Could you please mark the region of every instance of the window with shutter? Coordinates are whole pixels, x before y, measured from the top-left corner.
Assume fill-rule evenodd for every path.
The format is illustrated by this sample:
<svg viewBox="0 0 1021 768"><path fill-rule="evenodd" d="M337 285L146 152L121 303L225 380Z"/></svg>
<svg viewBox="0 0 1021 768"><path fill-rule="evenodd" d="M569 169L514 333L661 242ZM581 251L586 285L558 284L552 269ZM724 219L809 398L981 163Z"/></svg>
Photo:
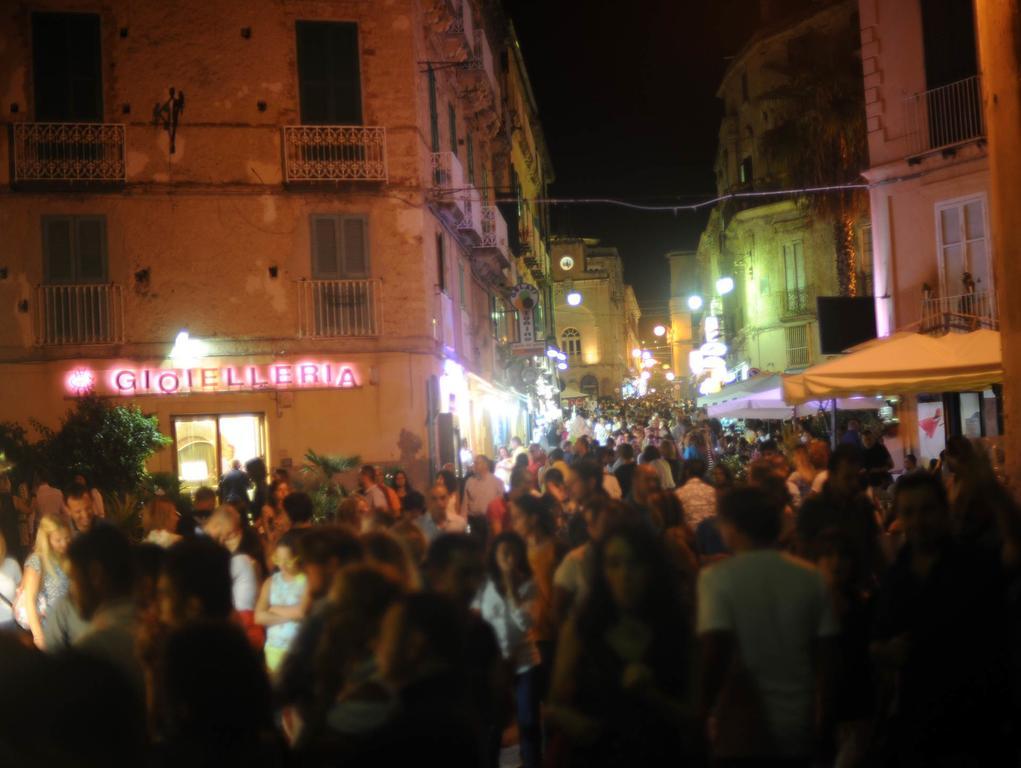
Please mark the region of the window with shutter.
<svg viewBox="0 0 1021 768"><path fill-rule="evenodd" d="M302 124L357 125L362 124L361 89L357 24L348 22L322 22L298 21L296 25L300 108Z"/></svg>
<svg viewBox="0 0 1021 768"><path fill-rule="evenodd" d="M52 284L91 284L107 282L107 268L105 226L105 218L100 216L46 216L42 218L44 261L44 274L46 282Z"/></svg>
<svg viewBox="0 0 1021 768"><path fill-rule="evenodd" d="M35 103L35 119L39 122L102 122L102 95L100 18L97 14L79 13L32 13L33 74Z"/></svg>
<svg viewBox="0 0 1021 768"><path fill-rule="evenodd" d="M428 77L430 124L431 152L436 153L440 151L440 138L439 134L437 97L435 72L430 65L427 72Z"/></svg>
<svg viewBox="0 0 1021 768"><path fill-rule="evenodd" d="M444 237L442 233L436 233L436 240L437 274L438 279L437 282L440 292L447 293L447 270Z"/></svg>
<svg viewBox="0 0 1021 768"><path fill-rule="evenodd" d="M360 215L345 215L333 214L311 216L312 244L312 266L313 278L329 280L348 279L364 279L370 276L367 229L367 217Z"/></svg>
<svg viewBox="0 0 1021 768"><path fill-rule="evenodd" d="M466 135L465 139L466 143L466 156L468 179L470 185L475 186L475 175L474 152L473 139L470 130Z"/></svg>
<svg viewBox="0 0 1021 768"><path fill-rule="evenodd" d="M453 104L448 102L448 125L450 145L450 151L456 156L458 152L457 126L456 119L456 112Z"/></svg>

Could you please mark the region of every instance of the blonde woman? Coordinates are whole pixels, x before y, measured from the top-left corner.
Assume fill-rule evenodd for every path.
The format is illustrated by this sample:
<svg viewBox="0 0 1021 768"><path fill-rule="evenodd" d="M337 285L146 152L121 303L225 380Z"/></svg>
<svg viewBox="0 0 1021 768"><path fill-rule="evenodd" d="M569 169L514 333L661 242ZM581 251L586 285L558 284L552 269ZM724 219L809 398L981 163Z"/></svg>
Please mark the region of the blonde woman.
<svg viewBox="0 0 1021 768"><path fill-rule="evenodd" d="M22 584L22 594L20 600L19 623L30 630L37 648L44 648L44 628L47 606L51 606L68 593L69 583L66 555L71 538L71 531L66 521L54 515L45 515L40 522L33 552L26 560Z"/></svg>

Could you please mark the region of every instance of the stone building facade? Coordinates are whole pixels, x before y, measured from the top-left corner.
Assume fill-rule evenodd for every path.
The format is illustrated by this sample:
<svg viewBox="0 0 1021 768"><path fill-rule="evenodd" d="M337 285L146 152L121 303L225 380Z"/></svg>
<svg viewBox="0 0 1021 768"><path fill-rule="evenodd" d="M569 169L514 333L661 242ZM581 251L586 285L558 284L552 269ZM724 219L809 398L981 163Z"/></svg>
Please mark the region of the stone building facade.
<svg viewBox="0 0 1021 768"><path fill-rule="evenodd" d="M191 483L212 482L231 459L263 455L271 465L300 464L307 449L411 467L421 480L452 437L438 429L442 412L454 412L473 449L491 451L493 440L528 431L528 393L505 375L496 317L512 313L518 262L495 186L510 176L512 135L506 112L508 87L521 90L508 70L510 35L498 4L485 0L398 0L389 3L196 0L142 4L125 0L9 2L0 14L0 65L7 140L0 142L0 229L4 232L0 291L0 419L53 423L83 390L126 399L155 414L176 445L154 456L151 469L177 472ZM516 117L538 135L534 111Z"/></svg>
<svg viewBox="0 0 1021 768"><path fill-rule="evenodd" d="M770 191L791 188L790 174L766 145L765 136L797 115L788 94L792 85L784 68L805 37L855 24L855 3L842 0L817 5L763 27L736 55L726 70L717 94L724 106L716 164L718 194L766 193L762 196L728 199L714 208L696 249L704 315L716 315L729 348L728 364L742 376L754 368L767 374L802 369L820 359L816 297L839 295L835 218L815 211L806 198L788 194L768 195ZM858 255L855 281L859 296L871 293L868 212L853 221L853 249ZM724 295L718 294L717 281L730 277L734 287Z"/></svg>
<svg viewBox="0 0 1021 768"><path fill-rule="evenodd" d="M600 396L620 397L625 383L633 383L636 372L630 351L638 347L640 310L632 287L624 283L621 258L616 248L601 245L594 239L554 237L551 245L554 316L556 320L556 339L560 350L567 355L567 368L561 372L565 397Z"/></svg>

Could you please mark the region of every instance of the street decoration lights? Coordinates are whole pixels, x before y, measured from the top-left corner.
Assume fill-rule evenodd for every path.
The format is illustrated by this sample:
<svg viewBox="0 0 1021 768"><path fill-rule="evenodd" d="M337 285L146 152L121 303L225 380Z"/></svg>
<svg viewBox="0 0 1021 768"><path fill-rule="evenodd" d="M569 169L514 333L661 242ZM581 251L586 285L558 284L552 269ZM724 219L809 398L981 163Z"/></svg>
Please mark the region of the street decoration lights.
<svg viewBox="0 0 1021 768"><path fill-rule="evenodd" d="M666 333L666 328L662 324L658 324L653 328L653 332L655 336L659 337L663 337Z"/></svg>
<svg viewBox="0 0 1021 768"><path fill-rule="evenodd" d="M567 304L572 307L576 307L581 305L582 301L582 296L580 292L576 291L572 291L566 294L566 298Z"/></svg>
<svg viewBox="0 0 1021 768"><path fill-rule="evenodd" d="M639 348L634 348L632 351L632 357L637 359L642 357L642 350Z"/></svg>
<svg viewBox="0 0 1021 768"><path fill-rule="evenodd" d="M733 291L735 284L733 278L728 276L724 276L719 278L716 282L716 290L719 295L725 295Z"/></svg>
<svg viewBox="0 0 1021 768"><path fill-rule="evenodd" d="M557 368L562 371L568 369L568 365L565 361L561 361L557 363Z"/></svg>
<svg viewBox="0 0 1021 768"><path fill-rule="evenodd" d="M701 296L697 295L690 295L687 300L687 306L692 312L696 312L700 310L703 306L703 300Z"/></svg>
<svg viewBox="0 0 1021 768"><path fill-rule="evenodd" d="M675 374L671 371L667 371L665 375L666 380L671 381L671 382L675 380Z"/></svg>

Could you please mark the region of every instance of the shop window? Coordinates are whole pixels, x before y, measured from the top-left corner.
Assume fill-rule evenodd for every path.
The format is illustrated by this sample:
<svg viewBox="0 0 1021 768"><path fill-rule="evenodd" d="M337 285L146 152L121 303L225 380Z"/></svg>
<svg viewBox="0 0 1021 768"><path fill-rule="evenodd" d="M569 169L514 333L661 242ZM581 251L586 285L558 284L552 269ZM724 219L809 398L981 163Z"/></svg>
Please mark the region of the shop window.
<svg viewBox="0 0 1021 768"><path fill-rule="evenodd" d="M312 276L317 279L361 279L368 278L370 274L367 229L367 217L363 215L313 215L311 219L312 229Z"/></svg>
<svg viewBox="0 0 1021 768"><path fill-rule="evenodd" d="M193 490L203 485L215 488L234 460L244 463L251 459L266 456L264 414L225 414L221 415L196 415L172 417L177 473L186 489Z"/></svg>
<svg viewBox="0 0 1021 768"><path fill-rule="evenodd" d="M357 24L348 22L327 22L297 21L296 27L300 109L302 124L339 125L360 125L362 121L361 89Z"/></svg>
<svg viewBox="0 0 1021 768"><path fill-rule="evenodd" d="M33 13L32 18L33 73L35 99L35 120L39 122L102 122L102 85L100 19L98 14L78 13Z"/></svg>
<svg viewBox="0 0 1021 768"><path fill-rule="evenodd" d="M581 353L581 333L575 328L565 328L561 335L561 347L563 352L573 359L580 357Z"/></svg>

